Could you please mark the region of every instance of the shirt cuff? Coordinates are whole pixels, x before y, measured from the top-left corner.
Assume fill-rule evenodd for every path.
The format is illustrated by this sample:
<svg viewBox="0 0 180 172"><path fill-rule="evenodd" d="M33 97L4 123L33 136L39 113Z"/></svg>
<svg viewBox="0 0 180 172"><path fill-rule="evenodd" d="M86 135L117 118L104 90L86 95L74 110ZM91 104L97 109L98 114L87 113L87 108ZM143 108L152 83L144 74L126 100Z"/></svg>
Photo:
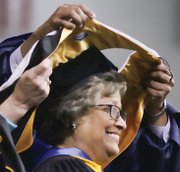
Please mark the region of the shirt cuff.
<svg viewBox="0 0 180 172"><path fill-rule="evenodd" d="M165 143L167 143L169 139L170 133L170 120L168 116L168 120L166 125L164 126L159 126L161 127L150 125L149 126L151 130L158 138L163 139Z"/></svg>
<svg viewBox="0 0 180 172"><path fill-rule="evenodd" d="M23 59L21 51L21 46L19 47L11 54L10 59L10 66L12 73L13 73L16 68L22 60Z"/></svg>
<svg viewBox="0 0 180 172"><path fill-rule="evenodd" d="M12 122L8 119L1 113L0 114L4 119L5 119L10 130L11 131L12 131L17 128L17 125Z"/></svg>

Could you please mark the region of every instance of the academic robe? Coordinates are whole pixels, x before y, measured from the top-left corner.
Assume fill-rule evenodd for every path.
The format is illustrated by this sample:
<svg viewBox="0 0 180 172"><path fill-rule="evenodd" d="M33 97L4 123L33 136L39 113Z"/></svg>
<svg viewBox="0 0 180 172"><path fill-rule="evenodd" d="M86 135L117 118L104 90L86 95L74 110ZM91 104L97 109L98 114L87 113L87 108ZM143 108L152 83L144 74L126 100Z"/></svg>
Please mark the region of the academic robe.
<svg viewBox="0 0 180 172"><path fill-rule="evenodd" d="M129 147L120 155L113 161L111 163L106 169L105 172L180 172L180 113L176 113L176 111L169 104L168 107L167 112L170 118L170 123L171 127L170 132L170 137L168 142L166 143L161 139L154 135L151 131L147 126L148 126L145 119L143 119L141 126L137 135L135 139Z"/></svg>

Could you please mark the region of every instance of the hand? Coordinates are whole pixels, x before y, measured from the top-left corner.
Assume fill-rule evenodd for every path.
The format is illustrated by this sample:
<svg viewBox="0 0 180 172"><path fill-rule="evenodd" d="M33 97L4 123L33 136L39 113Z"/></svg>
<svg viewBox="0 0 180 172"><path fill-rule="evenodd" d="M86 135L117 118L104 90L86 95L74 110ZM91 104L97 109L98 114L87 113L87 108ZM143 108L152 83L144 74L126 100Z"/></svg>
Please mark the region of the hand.
<svg viewBox="0 0 180 172"><path fill-rule="evenodd" d="M69 4L64 4L56 9L56 10L47 21L38 28L22 45L21 50L23 58L30 49L35 42L40 39L48 33L52 31L60 28L63 27L70 29L72 29L76 27L82 27L84 23L87 19L91 19L95 17L95 14L87 7L83 5Z"/></svg>
<svg viewBox="0 0 180 172"><path fill-rule="evenodd" d="M33 68L30 69L24 73L18 81L13 92L8 98L5 102L2 103L0 109L3 114L5 114L8 119L13 122L17 122L30 108L39 104L40 103L48 96L50 88L49 86L50 82L48 80L52 72L52 69L50 63L51 63L49 59L47 58L44 60L38 65Z"/></svg>
<svg viewBox="0 0 180 172"><path fill-rule="evenodd" d="M33 68L27 71L22 75L20 79L17 83L14 91L12 95L14 99L17 102L21 105L25 105L27 108L28 109L34 106L39 104L41 102L48 96L49 92L49 83L48 79L52 72L51 63L49 59L47 58L40 63L40 64Z"/></svg>
<svg viewBox="0 0 180 172"><path fill-rule="evenodd" d="M56 9L56 10L51 16L42 26L38 28L38 30L33 33L37 37L41 36L41 37L54 30L64 27L68 29L73 29L76 27L82 27L84 23L87 19L91 19L95 17L95 15L90 9L83 5L69 4L64 4Z"/></svg>
<svg viewBox="0 0 180 172"><path fill-rule="evenodd" d="M162 110L163 106L163 102L166 97L172 89L174 85L174 79L172 78L172 74L168 66L162 61L161 62L150 74L147 82L146 83L146 88L145 88L148 94L148 97L146 101L146 110L147 110L149 114L154 115L158 113Z"/></svg>
<svg viewBox="0 0 180 172"><path fill-rule="evenodd" d="M65 27L69 29L73 29L75 27L82 27L84 23L88 18L90 19L95 17L95 15L90 9L83 5L69 4L65 4L61 6L57 8L57 9L52 15L45 23L44 25L47 25L50 31L54 30L60 27Z"/></svg>

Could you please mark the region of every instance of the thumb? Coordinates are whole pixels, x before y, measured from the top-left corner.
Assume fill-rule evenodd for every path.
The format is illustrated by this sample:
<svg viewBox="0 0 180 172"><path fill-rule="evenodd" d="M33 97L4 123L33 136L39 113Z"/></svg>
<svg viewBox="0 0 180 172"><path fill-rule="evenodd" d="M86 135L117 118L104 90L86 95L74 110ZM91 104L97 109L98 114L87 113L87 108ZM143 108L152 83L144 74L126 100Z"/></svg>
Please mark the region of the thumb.
<svg viewBox="0 0 180 172"><path fill-rule="evenodd" d="M49 77L50 76L52 72L51 61L49 58L44 59L40 64L39 64L31 69L30 69L32 73L34 76L40 75L44 76L43 75L47 77Z"/></svg>

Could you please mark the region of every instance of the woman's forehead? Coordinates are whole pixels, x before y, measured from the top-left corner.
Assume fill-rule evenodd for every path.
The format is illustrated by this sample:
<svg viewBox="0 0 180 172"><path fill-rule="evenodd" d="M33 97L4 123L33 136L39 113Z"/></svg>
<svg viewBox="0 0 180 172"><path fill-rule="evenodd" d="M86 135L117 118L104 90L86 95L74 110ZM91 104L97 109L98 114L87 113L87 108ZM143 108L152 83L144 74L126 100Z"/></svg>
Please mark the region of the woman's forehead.
<svg viewBox="0 0 180 172"><path fill-rule="evenodd" d="M116 93L112 95L109 97L101 97L98 102L99 104L102 103L100 104L104 103L115 104L115 105L120 104L121 100L121 98L119 92L116 92Z"/></svg>

